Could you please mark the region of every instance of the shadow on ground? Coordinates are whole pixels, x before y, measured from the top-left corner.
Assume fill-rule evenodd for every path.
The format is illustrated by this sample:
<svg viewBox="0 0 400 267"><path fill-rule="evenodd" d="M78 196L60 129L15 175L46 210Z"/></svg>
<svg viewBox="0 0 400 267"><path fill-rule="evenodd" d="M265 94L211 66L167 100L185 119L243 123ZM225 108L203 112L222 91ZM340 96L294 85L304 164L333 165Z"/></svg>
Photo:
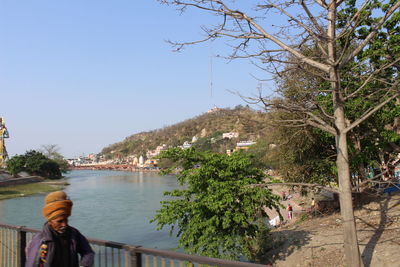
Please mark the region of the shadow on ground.
<svg viewBox="0 0 400 267"><path fill-rule="evenodd" d="M372 235L365 245L365 247L362 253L363 262L365 267L368 267L372 266L372 259L373 255L378 243L385 242L391 242L396 243L396 239L382 241L380 240L384 232L387 228L392 226L393 222L397 219L388 216L388 212L392 209L399 205L400 203L399 201L390 203L391 196L383 197L377 201L379 205L375 208L365 208L369 212L379 212L379 219L377 224L373 224L368 222L361 217L357 217L360 221L366 225L373 231ZM399 228L394 228L390 229L399 231ZM397 245L400 245L398 242Z"/></svg>
<svg viewBox="0 0 400 267"><path fill-rule="evenodd" d="M278 232L272 232L274 243L273 249L269 251L266 255L270 262L272 263L278 260L283 260L297 250L306 245L309 244L311 233L307 231L291 229L289 230L281 230Z"/></svg>

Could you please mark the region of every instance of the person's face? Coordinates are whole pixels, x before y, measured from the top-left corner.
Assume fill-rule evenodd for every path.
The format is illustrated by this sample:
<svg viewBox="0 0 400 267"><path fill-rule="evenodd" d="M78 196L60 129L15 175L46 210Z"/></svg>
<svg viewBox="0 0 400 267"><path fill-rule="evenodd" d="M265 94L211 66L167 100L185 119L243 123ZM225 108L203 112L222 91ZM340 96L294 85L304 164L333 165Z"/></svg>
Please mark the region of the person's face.
<svg viewBox="0 0 400 267"><path fill-rule="evenodd" d="M48 223L55 231L59 233L63 233L66 231L68 224L68 216L66 216L62 215L48 222Z"/></svg>

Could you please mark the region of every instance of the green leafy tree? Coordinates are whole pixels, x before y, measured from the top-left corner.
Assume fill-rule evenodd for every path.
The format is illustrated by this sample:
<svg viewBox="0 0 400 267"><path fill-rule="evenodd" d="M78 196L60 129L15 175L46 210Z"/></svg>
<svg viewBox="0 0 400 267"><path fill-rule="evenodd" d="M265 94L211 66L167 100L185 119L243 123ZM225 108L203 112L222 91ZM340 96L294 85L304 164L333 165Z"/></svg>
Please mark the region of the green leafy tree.
<svg viewBox="0 0 400 267"><path fill-rule="evenodd" d="M7 163L7 169L11 174L15 175L23 171L27 172L32 175L36 175L45 177L51 179L58 179L62 177L61 172L59 166L57 162L48 158L41 153L34 150L30 150L32 151L28 151L23 155L18 155L11 158Z"/></svg>
<svg viewBox="0 0 400 267"><path fill-rule="evenodd" d="M176 234L179 238L179 246L189 252L211 257L220 257L230 259L237 259L242 255L249 259L255 260L256 256L267 244L259 246L260 234L267 235L264 228L267 216L265 209L279 210L279 196L275 195L268 188L255 187L251 185L261 183L266 175L259 169L254 167L252 161L247 154L237 152L229 155L210 152L199 152L193 148L185 150L175 148L163 152L160 157L171 159L175 164L169 171L178 167L182 170L176 177L184 188L164 193L171 198L162 202L162 208L157 213L152 221L156 221L159 230L168 225L173 233L176 226ZM259 224L260 220L264 220L264 224Z"/></svg>
<svg viewBox="0 0 400 267"><path fill-rule="evenodd" d="M25 169L25 157L22 155L18 155L13 157L7 161L6 170L14 176L15 176L20 172L24 171Z"/></svg>

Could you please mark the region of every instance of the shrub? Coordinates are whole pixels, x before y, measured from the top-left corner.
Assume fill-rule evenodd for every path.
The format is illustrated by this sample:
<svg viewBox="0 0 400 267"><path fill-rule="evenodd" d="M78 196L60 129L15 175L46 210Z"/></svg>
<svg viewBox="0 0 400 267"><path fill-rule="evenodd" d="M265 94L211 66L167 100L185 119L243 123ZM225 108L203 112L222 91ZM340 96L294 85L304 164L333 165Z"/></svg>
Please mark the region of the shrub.
<svg viewBox="0 0 400 267"><path fill-rule="evenodd" d="M32 175L36 175L45 177L51 179L58 179L62 177L60 168L59 164L55 161L48 158L41 153L34 150L30 150L32 151L28 151L23 155L18 155L11 158L7 163L7 169L12 175L16 176L20 172L25 171Z"/></svg>

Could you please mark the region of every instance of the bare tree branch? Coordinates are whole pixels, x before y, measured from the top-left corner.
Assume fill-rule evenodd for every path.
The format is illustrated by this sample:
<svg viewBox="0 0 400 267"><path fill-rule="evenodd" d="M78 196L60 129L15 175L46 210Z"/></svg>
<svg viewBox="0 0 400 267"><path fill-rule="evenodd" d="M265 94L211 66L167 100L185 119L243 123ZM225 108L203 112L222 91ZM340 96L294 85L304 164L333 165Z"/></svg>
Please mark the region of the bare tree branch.
<svg viewBox="0 0 400 267"><path fill-rule="evenodd" d="M392 62L386 65L385 65L380 68L373 71L367 78L359 88L344 98L344 100L350 99L351 98L358 94L374 77L376 75L380 72L390 67L395 65L396 63L400 61L400 58L397 58Z"/></svg>
<svg viewBox="0 0 400 267"><path fill-rule="evenodd" d="M274 183L256 184L252 184L251 187L260 187L279 186L285 185L292 186L297 186L312 187L321 188L331 192L338 193L339 193L339 190L335 188L324 186L323 186L319 184L301 183L288 183L284 182L286 183Z"/></svg>
<svg viewBox="0 0 400 267"><path fill-rule="evenodd" d="M346 24L343 28L343 30L337 35L337 39L339 39L343 37L345 35L351 33L349 32L353 32L358 25L356 22L356 24L352 26L352 23L358 20L359 20L361 13L363 12L367 5L371 0L364 0L364 2L361 6L353 16Z"/></svg>
<svg viewBox="0 0 400 267"><path fill-rule="evenodd" d="M317 3L322 7L326 9L328 8L328 6L324 0L315 0L316 4Z"/></svg>
<svg viewBox="0 0 400 267"><path fill-rule="evenodd" d="M321 26L318 22L317 20L310 11L307 6L304 0L301 0L299 1L304 10L316 29L317 29L323 38L326 38L326 32Z"/></svg>
<svg viewBox="0 0 400 267"><path fill-rule="evenodd" d="M390 97L383 101L379 104L368 110L355 121L352 123L344 130L346 133L361 123L367 119L374 113L388 103L395 99L395 98L400 96L399 88L398 90L397 88L397 93L394 94ZM399 82L397 81L393 88L397 86L398 86Z"/></svg>
<svg viewBox="0 0 400 267"><path fill-rule="evenodd" d="M288 17L293 21L295 22L306 31L309 35L314 37L317 44L318 42L319 44L319 40L321 37L325 37L326 39L326 36L320 36L318 35L311 29L306 25L289 13L284 9L270 2L269 6L273 7L278 10L280 11ZM306 10L308 10L304 3L304 1L301 1L302 5L305 6ZM320 30L319 27L318 23L317 25L317 29Z"/></svg>

